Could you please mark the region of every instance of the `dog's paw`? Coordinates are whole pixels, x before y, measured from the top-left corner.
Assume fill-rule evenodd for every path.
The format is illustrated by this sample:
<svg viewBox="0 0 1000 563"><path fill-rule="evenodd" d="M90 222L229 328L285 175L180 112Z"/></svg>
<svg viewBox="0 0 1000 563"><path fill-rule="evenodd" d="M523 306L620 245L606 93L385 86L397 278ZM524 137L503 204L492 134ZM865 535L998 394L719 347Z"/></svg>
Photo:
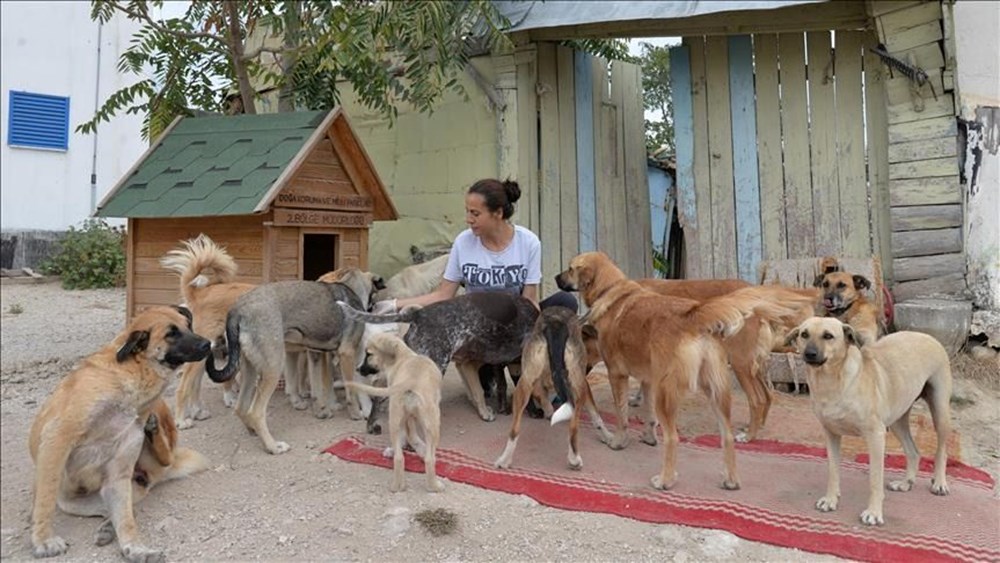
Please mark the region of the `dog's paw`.
<svg viewBox="0 0 1000 563"><path fill-rule="evenodd" d="M429 482L427 488L429 492L433 493L437 493L445 491L445 486L443 482L439 479L434 479L433 481Z"/></svg>
<svg viewBox="0 0 1000 563"><path fill-rule="evenodd" d="M406 490L407 486L405 481L399 482L393 481L390 485L390 491L394 493L402 492Z"/></svg>
<svg viewBox="0 0 1000 563"><path fill-rule="evenodd" d="M582 457L578 454L574 455L570 454L567 459L567 467L572 470L578 471L582 469L583 465L582 461Z"/></svg>
<svg viewBox="0 0 1000 563"><path fill-rule="evenodd" d="M224 405L228 408L232 408L236 405L237 399L237 394L233 392L227 391L223 395L223 401Z"/></svg>
<svg viewBox="0 0 1000 563"><path fill-rule="evenodd" d="M861 513L860 518L862 523L869 526L884 525L884 519L881 510L867 509Z"/></svg>
<svg viewBox="0 0 1000 563"><path fill-rule="evenodd" d="M645 444L652 446L658 445L657 437L654 429L648 426L642 433L640 437L640 441Z"/></svg>
<svg viewBox="0 0 1000 563"><path fill-rule="evenodd" d="M641 392L637 391L629 395L628 405L632 407L636 407L641 406L643 400Z"/></svg>
<svg viewBox="0 0 1000 563"><path fill-rule="evenodd" d="M613 435L611 439L604 442L610 449L615 450L622 450L628 445L629 439L627 435L620 438L614 436ZM602 439L603 442L603 436Z"/></svg>
<svg viewBox="0 0 1000 563"><path fill-rule="evenodd" d="M334 414L332 410L327 406L322 406L315 409L313 413L315 417L321 420L331 418Z"/></svg>
<svg viewBox="0 0 1000 563"><path fill-rule="evenodd" d="M936 495L943 496L948 495L950 491L946 480L943 479L939 482L933 479L932 478L931 492Z"/></svg>
<svg viewBox="0 0 1000 563"><path fill-rule="evenodd" d="M664 480L660 474L655 475L650 479L650 483L653 488L659 490L670 490L676 484L677 478L677 474L675 471L673 478L668 480Z"/></svg>
<svg viewBox="0 0 1000 563"><path fill-rule="evenodd" d="M52 536L47 540L34 546L33 554L37 558L53 557L66 553L70 545L62 538L58 536Z"/></svg>
<svg viewBox="0 0 1000 563"><path fill-rule="evenodd" d="M911 490L913 485L913 481L906 479L902 480L889 481L887 488L891 491L900 492L907 492Z"/></svg>
<svg viewBox="0 0 1000 563"><path fill-rule="evenodd" d="M180 418L176 420L176 429L183 430L192 428L195 426L194 419L190 418Z"/></svg>
<svg viewBox="0 0 1000 563"><path fill-rule="evenodd" d="M385 448L384 448L382 452L382 456L385 458L392 458L394 454L394 449L390 446Z"/></svg>
<svg viewBox="0 0 1000 563"><path fill-rule="evenodd" d="M486 406L479 410L479 414L482 420L489 422L495 421L496 416L492 408L488 406Z"/></svg>
<svg viewBox="0 0 1000 563"><path fill-rule="evenodd" d="M270 454L277 455L287 452L291 449L289 444L285 442L281 441L276 441L272 447L267 449Z"/></svg>
<svg viewBox="0 0 1000 563"><path fill-rule="evenodd" d="M753 437L744 429L740 429L735 433L734 438L737 443L747 443L753 440Z"/></svg>
<svg viewBox="0 0 1000 563"><path fill-rule="evenodd" d="M839 500L839 496L826 496L819 498L815 505L816 509L822 512L826 512L835 511L837 508Z"/></svg>
<svg viewBox="0 0 1000 563"><path fill-rule="evenodd" d="M366 418L360 408L355 407L353 408L349 408L349 416L351 420L361 420Z"/></svg>
<svg viewBox="0 0 1000 563"><path fill-rule="evenodd" d="M211 413L208 409L203 406L199 406L195 407L192 417L196 420L205 420L211 417Z"/></svg>
<svg viewBox="0 0 1000 563"><path fill-rule="evenodd" d="M289 398L292 405L294 409L300 411L305 410L309 408L310 404L309 400L299 397L296 395L290 395Z"/></svg>
<svg viewBox="0 0 1000 563"><path fill-rule="evenodd" d="M377 435L382 435L382 428L380 423L375 423L367 426L366 430L368 434Z"/></svg>
<svg viewBox="0 0 1000 563"><path fill-rule="evenodd" d="M721 488L725 490L739 490L741 487L740 483L738 479L727 479L729 478L723 480L721 484Z"/></svg>
<svg viewBox="0 0 1000 563"><path fill-rule="evenodd" d="M131 545L122 547L122 554L130 563L165 563L166 559L165 555L162 551L149 548L142 546L134 546Z"/></svg>
<svg viewBox="0 0 1000 563"><path fill-rule="evenodd" d="M99 527L95 535L95 546L105 546L113 542L116 538L116 534L113 523L110 519L106 519Z"/></svg>

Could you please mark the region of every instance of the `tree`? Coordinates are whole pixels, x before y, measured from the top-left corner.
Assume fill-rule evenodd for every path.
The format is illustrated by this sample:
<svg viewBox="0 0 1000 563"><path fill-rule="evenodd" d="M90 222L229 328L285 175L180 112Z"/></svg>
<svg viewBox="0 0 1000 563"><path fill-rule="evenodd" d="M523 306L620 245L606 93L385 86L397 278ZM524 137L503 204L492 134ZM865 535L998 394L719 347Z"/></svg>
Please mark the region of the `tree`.
<svg viewBox="0 0 1000 563"><path fill-rule="evenodd" d="M643 102L645 110L659 113L660 119L645 119L646 147L651 154L664 146L670 154L674 152L673 104L671 94L669 46L656 46L642 41L640 45L642 51L639 60L642 70Z"/></svg>

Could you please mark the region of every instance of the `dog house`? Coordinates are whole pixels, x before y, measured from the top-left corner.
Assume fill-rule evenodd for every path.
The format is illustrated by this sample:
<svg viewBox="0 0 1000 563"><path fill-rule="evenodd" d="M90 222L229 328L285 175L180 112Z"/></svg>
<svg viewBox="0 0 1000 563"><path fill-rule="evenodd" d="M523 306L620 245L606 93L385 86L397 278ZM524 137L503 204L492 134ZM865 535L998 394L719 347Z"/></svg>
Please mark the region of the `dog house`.
<svg viewBox="0 0 1000 563"><path fill-rule="evenodd" d="M399 217L370 159L340 107L331 111L179 118L173 122L99 204L95 216L127 218L127 318L152 305L178 303L178 276L162 268L158 260L182 241L204 233L226 249L239 265L238 281L256 284L283 280L312 279L340 267L368 268L368 231L373 221L394 220Z"/></svg>

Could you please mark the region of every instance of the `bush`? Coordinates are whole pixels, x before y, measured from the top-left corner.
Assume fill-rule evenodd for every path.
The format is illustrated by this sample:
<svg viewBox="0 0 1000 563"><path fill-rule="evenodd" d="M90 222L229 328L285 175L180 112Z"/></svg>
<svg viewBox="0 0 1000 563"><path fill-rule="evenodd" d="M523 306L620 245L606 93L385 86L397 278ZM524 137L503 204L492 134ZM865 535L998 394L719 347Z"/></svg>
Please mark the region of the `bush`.
<svg viewBox="0 0 1000 563"><path fill-rule="evenodd" d="M126 258L124 250L124 229L109 226L105 221L97 219L89 219L84 221L80 229L71 227L60 243L56 254L42 265L43 272L49 275L57 275L61 277L62 286L67 289L82 289L120 287L125 284Z"/></svg>

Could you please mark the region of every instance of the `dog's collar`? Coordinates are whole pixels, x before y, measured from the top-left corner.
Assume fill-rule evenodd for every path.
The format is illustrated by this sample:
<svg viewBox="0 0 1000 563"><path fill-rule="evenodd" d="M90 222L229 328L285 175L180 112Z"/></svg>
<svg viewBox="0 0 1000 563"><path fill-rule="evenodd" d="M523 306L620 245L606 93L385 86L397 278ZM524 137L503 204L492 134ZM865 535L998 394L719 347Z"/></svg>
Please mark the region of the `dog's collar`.
<svg viewBox="0 0 1000 563"><path fill-rule="evenodd" d="M845 307L831 309L826 307L826 311L829 316L839 317L846 313L853 306L853 302Z"/></svg>

